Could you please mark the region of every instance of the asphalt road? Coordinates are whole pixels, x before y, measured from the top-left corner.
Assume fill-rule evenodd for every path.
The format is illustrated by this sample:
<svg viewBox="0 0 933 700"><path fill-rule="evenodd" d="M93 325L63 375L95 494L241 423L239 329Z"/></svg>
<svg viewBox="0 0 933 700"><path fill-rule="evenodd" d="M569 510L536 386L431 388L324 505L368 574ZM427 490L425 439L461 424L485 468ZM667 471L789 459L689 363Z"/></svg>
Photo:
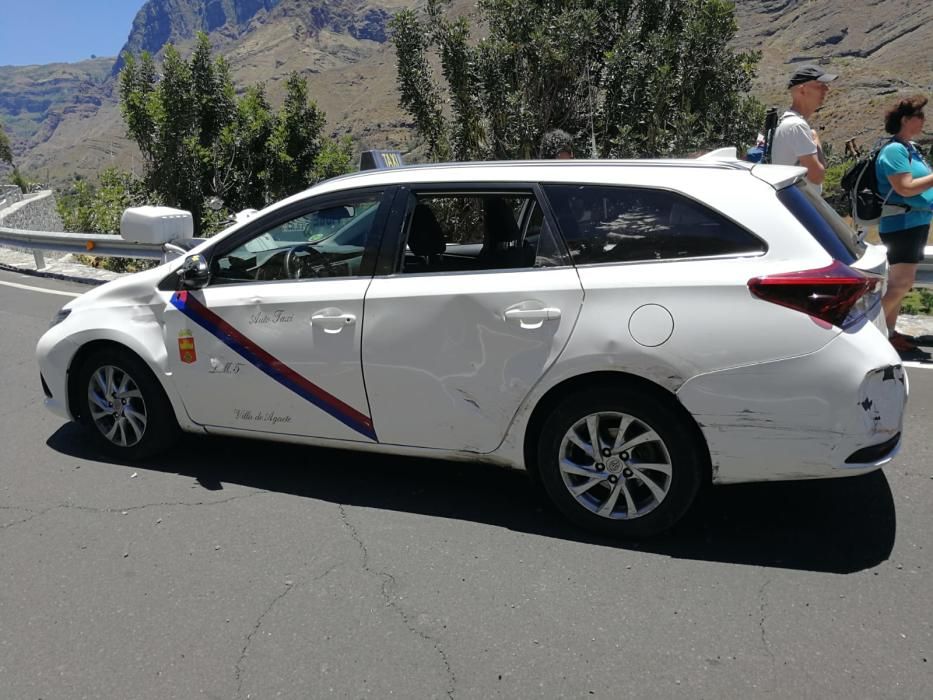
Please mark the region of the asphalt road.
<svg viewBox="0 0 933 700"><path fill-rule="evenodd" d="M674 533L638 546L594 539L571 528L528 492L523 475L485 466L383 457L226 439L189 438L169 456L134 466L100 459L77 430L44 410L33 353L35 342L66 297L6 285L13 283L77 294L85 287L0 272L0 553L0 698L140 698L557 698L929 698L933 692L933 542L933 370L911 367L905 449L892 465L865 478L713 488Z"/></svg>

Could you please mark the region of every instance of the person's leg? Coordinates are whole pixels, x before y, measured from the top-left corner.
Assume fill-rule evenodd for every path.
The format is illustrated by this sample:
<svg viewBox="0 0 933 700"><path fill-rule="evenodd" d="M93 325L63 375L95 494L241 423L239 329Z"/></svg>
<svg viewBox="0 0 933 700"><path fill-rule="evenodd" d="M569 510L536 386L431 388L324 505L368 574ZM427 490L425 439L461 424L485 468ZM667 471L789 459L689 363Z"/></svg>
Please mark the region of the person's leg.
<svg viewBox="0 0 933 700"><path fill-rule="evenodd" d="M882 243L886 246L889 265L886 291L882 299L882 306L890 338L894 336L896 323L904 298L914 285L918 265L924 258L924 248L929 232L929 225L923 225L895 232L879 233ZM903 341L903 337L896 340Z"/></svg>
<svg viewBox="0 0 933 700"><path fill-rule="evenodd" d="M913 286L916 279L917 263L898 263L890 266L888 274L887 288L882 300L882 305L889 334L894 331L903 299Z"/></svg>

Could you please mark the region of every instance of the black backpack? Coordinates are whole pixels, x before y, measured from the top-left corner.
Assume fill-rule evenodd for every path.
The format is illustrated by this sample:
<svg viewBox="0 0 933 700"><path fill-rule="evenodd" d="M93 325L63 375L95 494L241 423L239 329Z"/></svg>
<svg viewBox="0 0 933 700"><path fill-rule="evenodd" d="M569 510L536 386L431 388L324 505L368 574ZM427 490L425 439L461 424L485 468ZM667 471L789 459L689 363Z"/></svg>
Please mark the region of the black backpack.
<svg viewBox="0 0 933 700"><path fill-rule="evenodd" d="M774 133L779 122L777 108L773 107L769 107L766 112L764 126L762 132L765 141L763 157L760 162L766 164L771 163L771 155Z"/></svg>
<svg viewBox="0 0 933 700"><path fill-rule="evenodd" d="M858 158L854 164L848 169L841 179L840 184L849 201L853 220L858 225L874 225L878 223L887 200L879 194L876 167L877 160L882 148L894 140L890 139L877 146L866 156ZM898 203L890 205L903 209L905 213L911 209L908 205ZM909 159L910 153L908 148Z"/></svg>

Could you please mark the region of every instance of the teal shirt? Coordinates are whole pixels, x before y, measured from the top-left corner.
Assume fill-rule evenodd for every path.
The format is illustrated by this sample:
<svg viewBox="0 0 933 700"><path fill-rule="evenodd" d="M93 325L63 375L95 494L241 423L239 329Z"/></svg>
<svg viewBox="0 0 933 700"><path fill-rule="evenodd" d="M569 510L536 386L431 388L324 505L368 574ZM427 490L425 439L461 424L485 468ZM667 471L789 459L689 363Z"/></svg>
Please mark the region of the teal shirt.
<svg viewBox="0 0 933 700"><path fill-rule="evenodd" d="M882 148L876 163L876 172L878 184L878 193L883 197L887 197L888 204L908 204L912 209L904 214L882 217L879 222L879 233L889 233L915 227L929 225L933 218L933 188L911 197L902 197L893 191L887 176L910 172L915 179L932 173L919 150L912 143L908 145L898 141L893 141Z"/></svg>

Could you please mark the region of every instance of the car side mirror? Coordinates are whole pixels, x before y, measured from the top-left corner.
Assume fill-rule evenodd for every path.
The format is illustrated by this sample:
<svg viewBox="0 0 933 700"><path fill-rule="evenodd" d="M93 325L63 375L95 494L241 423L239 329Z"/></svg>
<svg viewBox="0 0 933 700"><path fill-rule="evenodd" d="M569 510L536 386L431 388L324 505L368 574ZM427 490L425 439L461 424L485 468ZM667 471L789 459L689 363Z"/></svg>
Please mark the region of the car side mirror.
<svg viewBox="0 0 933 700"><path fill-rule="evenodd" d="M181 289L199 289L203 287L208 283L210 276L210 272L208 262L205 257L199 254L195 254L187 257L182 265L177 272L179 283Z"/></svg>

